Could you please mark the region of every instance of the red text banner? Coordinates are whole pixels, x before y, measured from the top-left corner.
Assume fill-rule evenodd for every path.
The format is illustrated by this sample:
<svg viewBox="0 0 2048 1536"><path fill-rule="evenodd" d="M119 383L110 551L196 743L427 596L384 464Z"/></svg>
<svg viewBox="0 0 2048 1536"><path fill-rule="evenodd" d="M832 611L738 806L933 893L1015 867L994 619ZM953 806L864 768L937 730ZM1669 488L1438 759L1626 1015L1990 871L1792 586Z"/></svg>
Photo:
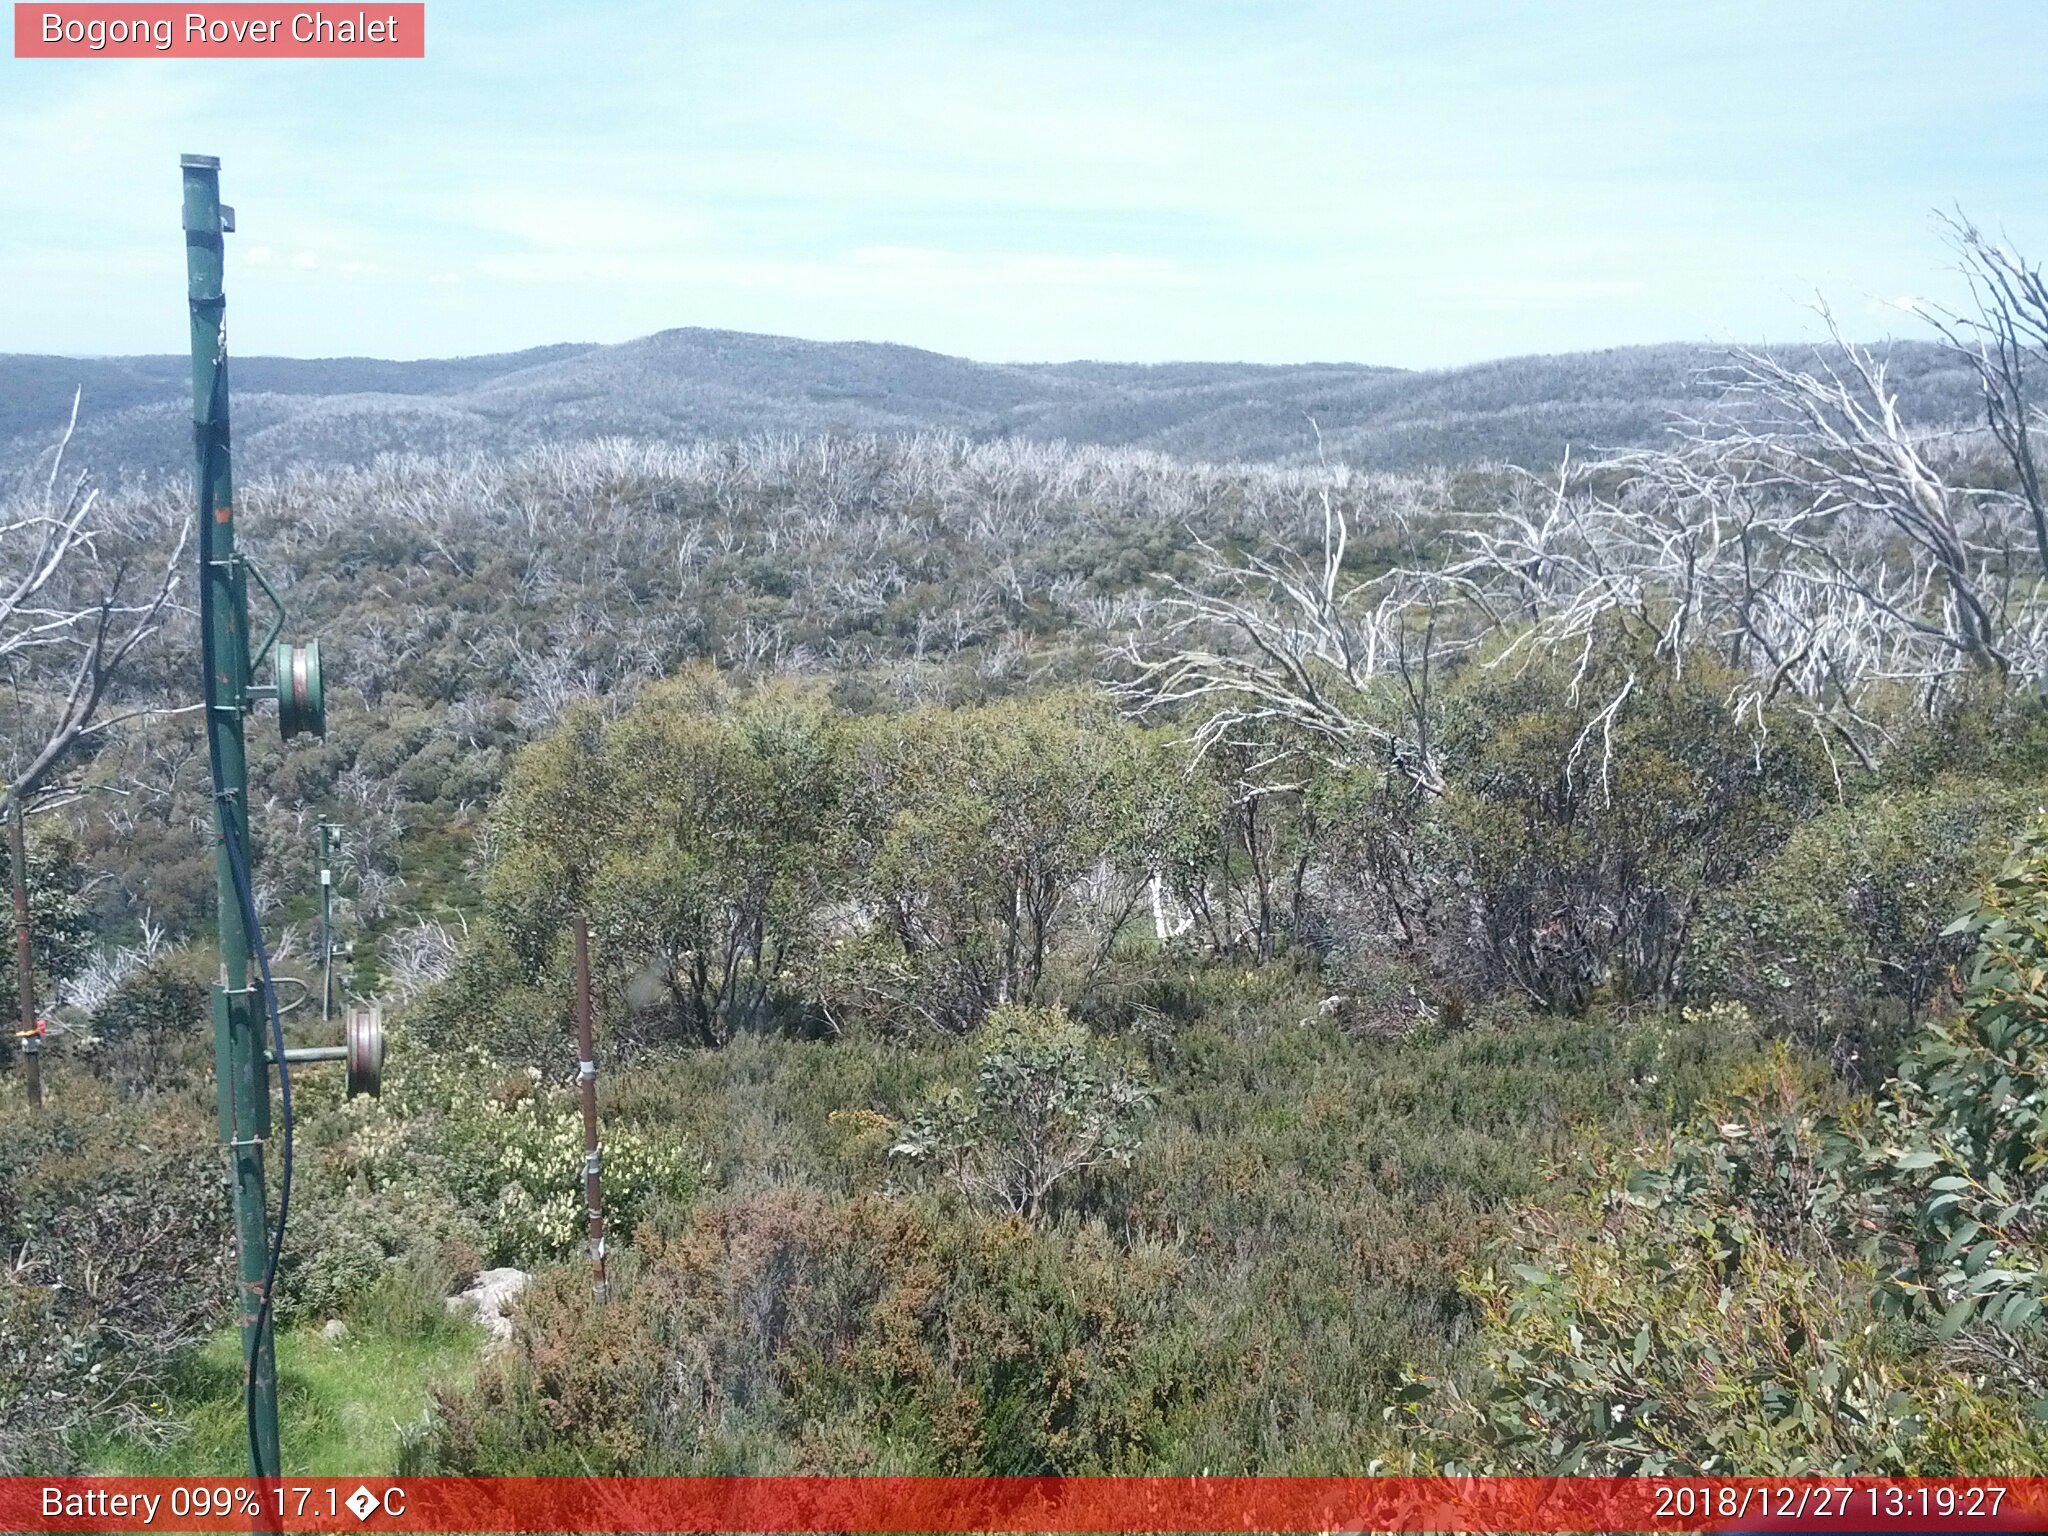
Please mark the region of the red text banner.
<svg viewBox="0 0 2048 1536"><path fill-rule="evenodd" d="M2048 1529L2048 1479L1318 1478L935 1478L865 1477L372 1479L0 1479L0 1529L17 1532L945 1532L1402 1532L2015 1531Z"/></svg>
<svg viewBox="0 0 2048 1536"><path fill-rule="evenodd" d="M425 49L425 4L387 3L326 5L251 3L177 5L154 3L19 3L14 4L14 51L17 58L423 58Z"/></svg>

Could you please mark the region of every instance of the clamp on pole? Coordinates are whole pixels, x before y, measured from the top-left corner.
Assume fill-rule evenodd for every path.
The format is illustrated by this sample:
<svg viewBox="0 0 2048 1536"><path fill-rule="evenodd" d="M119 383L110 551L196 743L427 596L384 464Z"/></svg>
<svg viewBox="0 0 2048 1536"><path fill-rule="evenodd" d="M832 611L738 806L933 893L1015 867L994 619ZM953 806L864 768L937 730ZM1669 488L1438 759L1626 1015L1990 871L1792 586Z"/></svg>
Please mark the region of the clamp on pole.
<svg viewBox="0 0 2048 1536"><path fill-rule="evenodd" d="M274 611L273 621L263 638L251 651L250 675L254 675L256 658L270 653L281 632L287 617L286 607L257 564L246 556L238 554L235 558L239 566L255 583L271 604ZM251 698L278 696L275 685L265 685L252 682L245 686L245 693Z"/></svg>

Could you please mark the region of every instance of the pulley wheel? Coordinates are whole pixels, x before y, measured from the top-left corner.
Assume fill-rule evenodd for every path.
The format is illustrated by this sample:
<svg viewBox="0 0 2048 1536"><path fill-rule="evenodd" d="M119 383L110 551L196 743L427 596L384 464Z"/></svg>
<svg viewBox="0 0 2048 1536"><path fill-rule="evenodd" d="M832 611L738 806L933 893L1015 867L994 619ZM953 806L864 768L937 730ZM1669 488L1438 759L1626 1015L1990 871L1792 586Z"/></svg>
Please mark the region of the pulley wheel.
<svg viewBox="0 0 2048 1536"><path fill-rule="evenodd" d="M325 713L319 640L315 639L304 645L279 644L273 653L280 734L286 741L300 734L325 737Z"/></svg>
<svg viewBox="0 0 2048 1536"><path fill-rule="evenodd" d="M373 1004L366 1007L350 1009L346 1022L345 1090L350 1100L362 1093L376 1099L381 1093L381 1075L385 1052L385 1039L381 1006Z"/></svg>

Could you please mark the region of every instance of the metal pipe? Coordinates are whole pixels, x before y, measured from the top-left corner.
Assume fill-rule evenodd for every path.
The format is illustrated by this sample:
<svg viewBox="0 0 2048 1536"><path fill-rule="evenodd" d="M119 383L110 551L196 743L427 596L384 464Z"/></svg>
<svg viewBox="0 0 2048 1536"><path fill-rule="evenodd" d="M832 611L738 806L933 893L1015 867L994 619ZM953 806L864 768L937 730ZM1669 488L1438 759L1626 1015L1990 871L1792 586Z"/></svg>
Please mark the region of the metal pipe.
<svg viewBox="0 0 2048 1536"><path fill-rule="evenodd" d="M251 1473L262 1478L280 1474L274 1338L263 1296L269 1246L263 1149L270 1132L270 1095L257 992L250 978L251 947L229 847L230 821L239 847L249 848L244 715L250 666L246 581L235 550L223 278L225 233L233 228L232 214L219 201L219 162L214 156L181 156L184 226L187 254L200 577L209 618L204 643L212 662L205 679L205 720L214 772L215 842L221 970L213 991L220 1134L230 1158L238 1254L239 1316L251 1412Z"/></svg>
<svg viewBox="0 0 2048 1536"><path fill-rule="evenodd" d="M584 1136L584 1174L588 1244L593 1267L593 1296L603 1303L608 1293L605 1266L605 1237L601 1185L601 1158L597 1113L596 1076L587 922L585 915L579 912L574 919L576 987L576 1019L579 1048L579 1078Z"/></svg>
<svg viewBox="0 0 2048 1536"><path fill-rule="evenodd" d="M24 1062L28 1100L31 1110L39 1116L43 1110L43 1090L41 1068L42 1037L37 1025L34 988L30 915L27 890L27 871L23 804L17 793L11 820L13 897L16 928L16 964L21 1022L21 1048Z"/></svg>

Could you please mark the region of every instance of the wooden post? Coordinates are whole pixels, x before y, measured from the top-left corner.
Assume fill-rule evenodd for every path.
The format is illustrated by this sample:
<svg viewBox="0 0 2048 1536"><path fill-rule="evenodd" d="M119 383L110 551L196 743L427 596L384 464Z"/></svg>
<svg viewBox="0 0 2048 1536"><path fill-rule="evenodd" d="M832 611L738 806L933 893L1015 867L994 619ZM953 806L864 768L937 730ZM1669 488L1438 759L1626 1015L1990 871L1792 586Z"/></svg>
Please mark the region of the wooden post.
<svg viewBox="0 0 2048 1536"><path fill-rule="evenodd" d="M601 1186L601 1153L598 1128L591 985L586 916L580 912L574 919L576 986L576 1021L579 1049L579 1079L584 1135L584 1176L588 1242L593 1268L593 1295L600 1303L606 1299L605 1242Z"/></svg>
<svg viewBox="0 0 2048 1536"><path fill-rule="evenodd" d="M332 999L332 969L333 947L331 917L332 873L330 855L330 824L323 820L318 823L319 851L318 877L321 897L322 996L322 1023L329 1021Z"/></svg>
<svg viewBox="0 0 2048 1536"><path fill-rule="evenodd" d="M25 839L25 813L20 795L15 796L11 826L13 896L16 927L16 962L20 1015L21 1042L28 1100L33 1113L42 1114L43 1098L41 1067L42 1037L38 1028L34 992L30 915L28 902Z"/></svg>

